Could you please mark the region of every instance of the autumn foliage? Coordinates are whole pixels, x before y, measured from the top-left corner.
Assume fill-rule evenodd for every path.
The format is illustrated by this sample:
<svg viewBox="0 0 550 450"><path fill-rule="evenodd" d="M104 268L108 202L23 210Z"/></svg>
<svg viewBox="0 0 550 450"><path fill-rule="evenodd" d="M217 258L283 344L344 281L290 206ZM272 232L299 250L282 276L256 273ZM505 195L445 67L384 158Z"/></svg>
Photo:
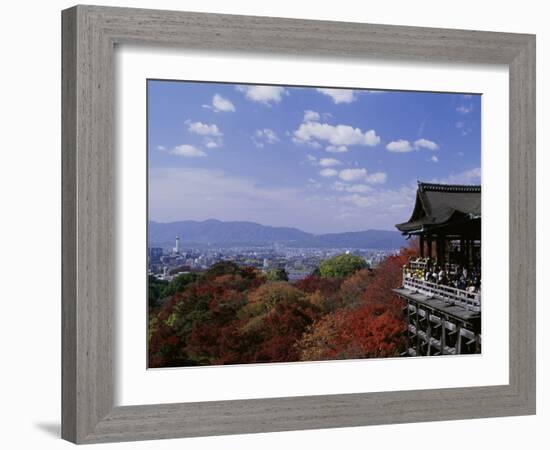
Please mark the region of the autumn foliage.
<svg viewBox="0 0 550 450"><path fill-rule="evenodd" d="M178 290L164 300L161 306L150 310L149 325L149 366L153 367L319 360L398 356L404 349L405 324L402 312L402 303L391 290L401 284L402 267L415 251L404 248L399 255L389 257L373 270L359 267L345 277L311 276L294 283L277 279L250 268L243 268L228 262L218 263L189 283L181 283Z"/></svg>

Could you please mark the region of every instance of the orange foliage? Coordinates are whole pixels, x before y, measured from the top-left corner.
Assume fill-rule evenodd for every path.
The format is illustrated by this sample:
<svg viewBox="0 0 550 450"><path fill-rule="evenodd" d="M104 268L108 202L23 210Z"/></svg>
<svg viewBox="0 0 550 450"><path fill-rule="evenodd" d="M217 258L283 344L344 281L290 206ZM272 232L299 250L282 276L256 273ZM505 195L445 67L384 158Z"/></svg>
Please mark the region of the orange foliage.
<svg viewBox="0 0 550 450"><path fill-rule="evenodd" d="M399 255L386 258L375 270L372 275L356 274L348 279L341 287L342 295L355 303L355 309L340 309L325 316L314 324L296 345L302 360L319 360L398 356L404 350L406 325L402 312L403 304L391 290L401 285L402 275L402 267L415 252L414 249L403 249ZM366 286L359 300L355 300L362 290Z"/></svg>
<svg viewBox="0 0 550 450"><path fill-rule="evenodd" d="M372 281L368 286L364 294L363 298L366 303L383 303L388 304L392 302L396 297L392 290L397 287L401 286L402 280L403 266L408 263L409 258L416 255L416 251L411 247L402 249L398 255L394 256L389 256L382 261L375 269L375 275Z"/></svg>
<svg viewBox="0 0 550 450"><path fill-rule="evenodd" d="M340 288L340 295L342 304L346 306L352 307L356 306L362 302L363 296L368 286L370 285L374 278L373 272L369 269L362 269L343 281Z"/></svg>

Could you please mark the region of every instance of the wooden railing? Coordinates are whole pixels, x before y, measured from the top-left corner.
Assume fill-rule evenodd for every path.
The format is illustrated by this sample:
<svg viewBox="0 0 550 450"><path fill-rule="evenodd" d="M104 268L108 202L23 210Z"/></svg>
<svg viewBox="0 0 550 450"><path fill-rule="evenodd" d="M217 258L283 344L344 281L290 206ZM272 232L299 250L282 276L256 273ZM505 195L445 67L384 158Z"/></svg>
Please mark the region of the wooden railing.
<svg viewBox="0 0 550 450"><path fill-rule="evenodd" d="M469 310L477 312L481 312L481 296L479 292L476 293L430 282L404 275L403 280L403 287L412 291L415 291L428 296L435 296L446 302L461 306Z"/></svg>

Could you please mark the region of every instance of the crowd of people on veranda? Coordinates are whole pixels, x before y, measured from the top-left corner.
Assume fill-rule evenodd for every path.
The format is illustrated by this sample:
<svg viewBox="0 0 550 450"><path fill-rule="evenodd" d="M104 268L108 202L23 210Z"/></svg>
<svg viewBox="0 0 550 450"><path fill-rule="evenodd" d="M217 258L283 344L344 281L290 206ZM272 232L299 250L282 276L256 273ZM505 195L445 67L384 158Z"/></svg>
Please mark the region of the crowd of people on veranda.
<svg viewBox="0 0 550 450"><path fill-rule="evenodd" d="M469 267L456 264L447 264L441 265L436 261L428 257L422 258L411 258L408 265L403 265L404 276L410 278L422 280L436 284L455 288L476 293L481 291L481 271L479 265Z"/></svg>

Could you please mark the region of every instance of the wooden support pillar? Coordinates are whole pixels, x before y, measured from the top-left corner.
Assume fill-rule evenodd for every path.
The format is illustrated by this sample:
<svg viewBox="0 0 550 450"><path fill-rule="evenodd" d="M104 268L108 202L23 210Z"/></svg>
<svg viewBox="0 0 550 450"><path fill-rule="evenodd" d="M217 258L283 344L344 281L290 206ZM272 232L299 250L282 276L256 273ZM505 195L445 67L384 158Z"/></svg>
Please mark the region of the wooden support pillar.
<svg viewBox="0 0 550 450"><path fill-rule="evenodd" d="M428 255L426 255L430 258L432 258L432 239L431 235L428 235L427 239L428 247Z"/></svg>
<svg viewBox="0 0 550 450"><path fill-rule="evenodd" d="M424 258L424 236L422 235L420 235L419 240L420 253L420 257Z"/></svg>
<svg viewBox="0 0 550 450"><path fill-rule="evenodd" d="M457 335L455 349L456 355L462 354L462 339L460 331L461 326L457 326Z"/></svg>
<svg viewBox="0 0 550 450"><path fill-rule="evenodd" d="M426 330L427 348L426 352L426 356L430 356L431 354L431 337L432 331L431 324L429 318L429 313L430 312L426 311L427 326Z"/></svg>
<svg viewBox="0 0 550 450"><path fill-rule="evenodd" d="M442 322L441 332L440 343L440 349L441 355L445 355L446 337L446 319L443 317L441 318Z"/></svg>
<svg viewBox="0 0 550 450"><path fill-rule="evenodd" d="M476 249L475 240L473 240L474 255L473 262L474 266L480 265L481 263L481 249L479 246L479 254L478 251Z"/></svg>
<svg viewBox="0 0 550 450"><path fill-rule="evenodd" d="M419 356L421 355L421 351L420 334L419 335L420 330L419 311L418 304L416 304L415 326L416 328L416 355Z"/></svg>
<svg viewBox="0 0 550 450"><path fill-rule="evenodd" d="M410 324L411 326L411 313L410 304L411 303L407 302L407 353L409 350L410 347L411 349L411 344L414 338L409 327Z"/></svg>
<svg viewBox="0 0 550 450"><path fill-rule="evenodd" d="M436 242L437 263L439 266L443 266L443 243L441 237L438 236Z"/></svg>

